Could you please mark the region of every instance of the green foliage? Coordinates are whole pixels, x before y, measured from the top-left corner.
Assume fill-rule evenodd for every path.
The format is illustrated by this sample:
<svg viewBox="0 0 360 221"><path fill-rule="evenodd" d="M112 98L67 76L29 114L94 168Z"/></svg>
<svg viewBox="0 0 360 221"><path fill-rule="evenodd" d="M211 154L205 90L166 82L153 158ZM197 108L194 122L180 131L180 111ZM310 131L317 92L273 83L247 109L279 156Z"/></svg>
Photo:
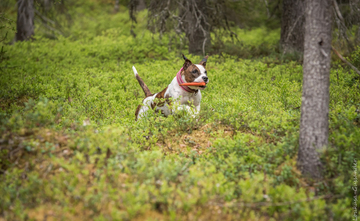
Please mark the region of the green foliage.
<svg viewBox="0 0 360 221"><path fill-rule="evenodd" d="M4 60L9 58L5 55L4 47L3 45L6 40L10 32L11 34L15 32L15 30L13 26L13 20L5 16L2 9L0 9L0 64ZM0 3L0 7L2 8L6 8L8 6L8 2L7 1L3 1L5 2Z"/></svg>
<svg viewBox="0 0 360 221"><path fill-rule="evenodd" d="M354 52L350 55L350 61L353 65L359 69L360 67L360 46L357 46L357 47Z"/></svg>
<svg viewBox="0 0 360 221"><path fill-rule="evenodd" d="M194 120L182 112L165 118L154 112L150 113L148 119L135 122L135 109L144 97L130 67L135 65L139 73L154 94L168 85L184 62L178 53L168 51L168 46L143 28L146 22L140 19L136 31L139 35L134 39L129 32L131 24L127 12L111 15L99 14L95 23L87 16L75 22L72 36L50 40L38 34L33 42L23 42L5 46L9 59L1 63L0 80L0 121L1 125L0 150L0 216L8 220L37 219L52 216L57 219L114 220L148 219L161 220L207 219L254 220L258 219L291 220L345 220L351 219L352 180L352 167L354 160L360 159L360 100L359 81L355 74L340 66L331 71L330 104L330 145L322 155L326 178L317 184L304 179L296 168L301 99L302 67L294 62L276 64L268 57L255 60L245 60L225 53L208 57L207 69L210 82L207 89L203 91L200 115ZM278 36L274 31L264 40L263 35L270 32L260 29L255 29L247 32L236 30L244 45L274 45ZM187 56L194 62L200 62L200 57ZM322 197L327 195L336 196L328 198Z"/></svg>

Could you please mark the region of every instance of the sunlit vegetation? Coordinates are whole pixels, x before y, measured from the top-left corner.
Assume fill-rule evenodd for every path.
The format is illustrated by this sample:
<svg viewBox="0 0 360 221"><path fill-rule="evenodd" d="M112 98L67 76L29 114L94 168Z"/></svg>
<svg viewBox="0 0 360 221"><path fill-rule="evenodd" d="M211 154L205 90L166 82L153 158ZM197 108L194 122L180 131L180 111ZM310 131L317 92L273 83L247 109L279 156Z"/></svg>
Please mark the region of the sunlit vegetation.
<svg viewBox="0 0 360 221"><path fill-rule="evenodd" d="M355 159L360 159L360 77L347 67L335 62L331 70L330 105L330 131L329 148L321 155L326 178L320 182L304 179L296 168L302 86L302 65L295 61L289 61L276 51L280 30L267 30L261 27L246 31L235 29L241 42L229 47L227 52L210 54L207 65L210 82L203 94L200 116L194 120L182 112L166 118L152 112L148 119L135 122L135 109L144 96L130 68L134 65L152 92L158 92L167 86L183 64L179 51L170 48L166 36L160 41L157 35L146 30L145 11L139 13L135 39L130 33L131 22L125 9L117 14L110 14L106 7L101 14L96 9L74 19L68 36L50 40L39 33L33 41L4 45L6 57L0 64L0 220L42 220L46 217L55 220L318 220L350 220L352 213L352 166ZM359 49L351 55L350 60L359 67ZM186 55L194 62L199 62L201 57ZM258 53L251 58L251 49ZM232 53L235 47L241 51Z"/></svg>

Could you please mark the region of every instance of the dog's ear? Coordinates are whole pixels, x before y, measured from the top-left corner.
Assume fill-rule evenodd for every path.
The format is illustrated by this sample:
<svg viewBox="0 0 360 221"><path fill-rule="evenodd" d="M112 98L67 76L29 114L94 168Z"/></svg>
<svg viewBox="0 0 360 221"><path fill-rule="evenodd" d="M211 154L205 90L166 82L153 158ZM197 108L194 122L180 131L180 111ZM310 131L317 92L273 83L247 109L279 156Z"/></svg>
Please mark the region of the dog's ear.
<svg viewBox="0 0 360 221"><path fill-rule="evenodd" d="M183 65L183 70L186 70L191 64L192 66L192 62L188 59L185 57L186 56L182 54L183 58L185 61Z"/></svg>
<svg viewBox="0 0 360 221"><path fill-rule="evenodd" d="M201 65L205 68L206 67L206 63L208 58L208 54L207 56L205 56L199 64Z"/></svg>

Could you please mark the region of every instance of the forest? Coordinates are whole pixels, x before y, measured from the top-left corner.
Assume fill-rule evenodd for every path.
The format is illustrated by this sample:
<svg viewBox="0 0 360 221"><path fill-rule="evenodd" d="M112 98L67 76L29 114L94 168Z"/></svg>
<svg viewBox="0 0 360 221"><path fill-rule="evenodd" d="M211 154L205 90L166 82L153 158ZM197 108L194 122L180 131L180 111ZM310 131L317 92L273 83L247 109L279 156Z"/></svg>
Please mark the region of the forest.
<svg viewBox="0 0 360 221"><path fill-rule="evenodd" d="M0 220L250 220L272 221L279 220L357 220L359 212L360 140L360 0L67 0L0 0ZM140 119L135 115L138 107L145 107L143 90L133 72L132 66L153 94L172 88L170 84L185 67L188 61L202 66L209 81L201 92L201 109L194 115L186 109L178 109L167 116L157 109L161 103L170 108L176 105L176 98L160 97ZM196 108L194 103L189 102L188 109Z"/></svg>

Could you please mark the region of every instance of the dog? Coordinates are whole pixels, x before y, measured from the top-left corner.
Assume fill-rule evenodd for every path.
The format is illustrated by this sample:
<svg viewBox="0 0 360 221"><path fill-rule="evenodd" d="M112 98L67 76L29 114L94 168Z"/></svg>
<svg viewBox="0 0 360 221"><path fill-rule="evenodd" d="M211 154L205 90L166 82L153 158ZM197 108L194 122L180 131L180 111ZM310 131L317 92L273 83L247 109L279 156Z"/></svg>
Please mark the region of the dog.
<svg viewBox="0 0 360 221"><path fill-rule="evenodd" d="M182 67L169 85L165 89L158 93L152 94L147 86L141 78L134 66L132 68L136 78L145 94L145 97L142 102L137 108L135 112L135 121L146 116L146 112L151 108L161 112L166 117L176 111L183 110L187 111L194 119L200 111L201 95L201 90L204 90L209 82L206 69L206 64L208 56L204 57L199 64L194 64L182 54L185 61ZM192 82L204 82L206 86L179 86L183 83L190 83Z"/></svg>

